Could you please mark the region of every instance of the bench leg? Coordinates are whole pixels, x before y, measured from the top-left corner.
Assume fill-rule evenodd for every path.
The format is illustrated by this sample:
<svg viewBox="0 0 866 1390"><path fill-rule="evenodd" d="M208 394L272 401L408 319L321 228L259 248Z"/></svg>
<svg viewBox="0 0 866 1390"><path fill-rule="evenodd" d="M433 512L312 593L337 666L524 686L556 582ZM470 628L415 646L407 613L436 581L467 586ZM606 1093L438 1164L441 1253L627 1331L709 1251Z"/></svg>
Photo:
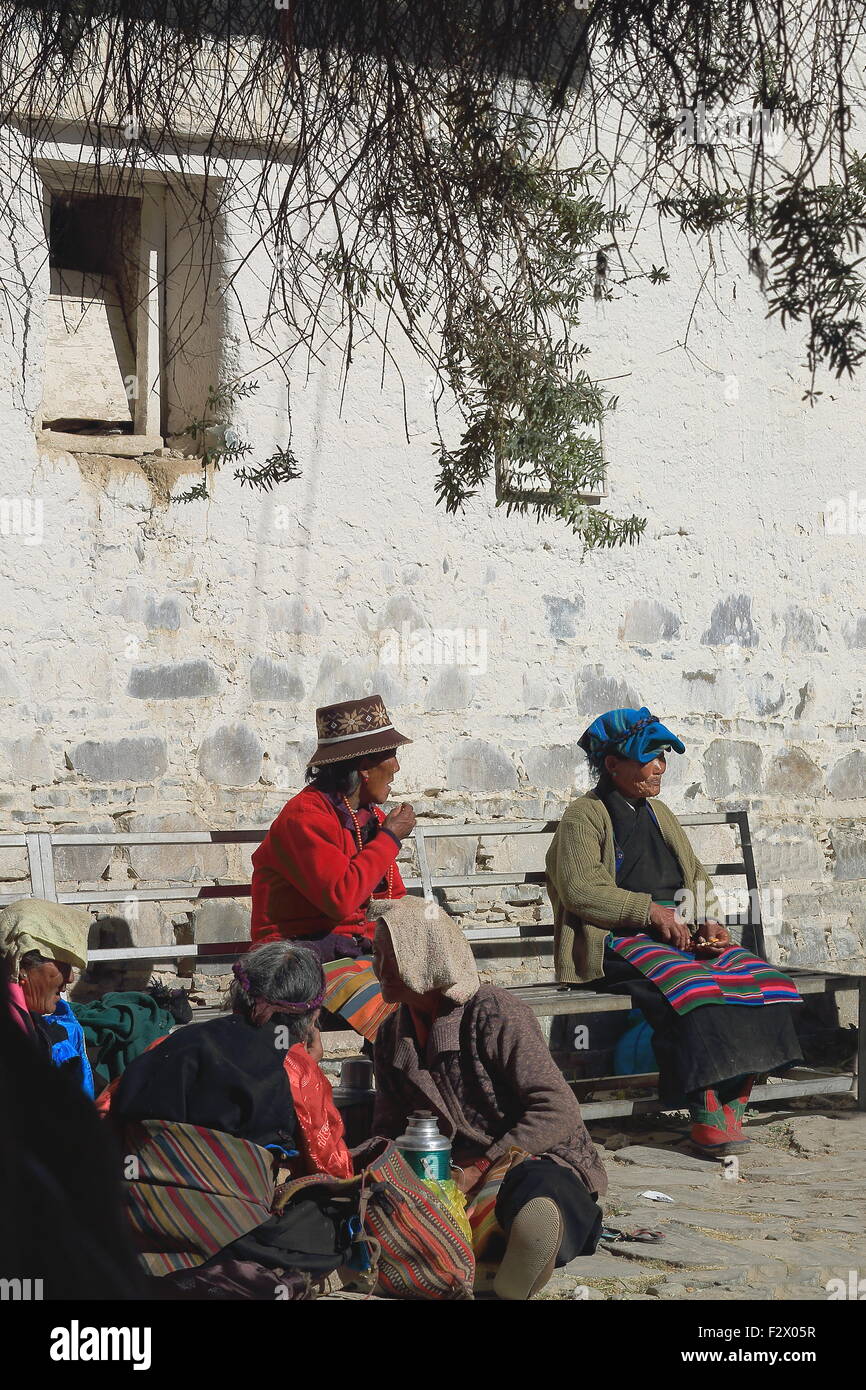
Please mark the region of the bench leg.
<svg viewBox="0 0 866 1390"><path fill-rule="evenodd" d="M866 979L861 979L858 984L858 1025L856 1090L857 1110L866 1111Z"/></svg>

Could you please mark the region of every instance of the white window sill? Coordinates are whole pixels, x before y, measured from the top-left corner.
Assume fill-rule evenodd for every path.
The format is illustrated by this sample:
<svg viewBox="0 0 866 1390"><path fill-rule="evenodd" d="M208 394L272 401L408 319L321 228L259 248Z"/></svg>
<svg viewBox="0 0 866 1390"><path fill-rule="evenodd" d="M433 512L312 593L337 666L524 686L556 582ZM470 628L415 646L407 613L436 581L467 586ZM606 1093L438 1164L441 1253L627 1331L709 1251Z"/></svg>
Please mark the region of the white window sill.
<svg viewBox="0 0 866 1390"><path fill-rule="evenodd" d="M37 444L76 454L89 453L121 457L137 457L143 454L155 453L163 449L164 441L159 435L137 435L119 434L97 435L70 433L42 429L37 432Z"/></svg>

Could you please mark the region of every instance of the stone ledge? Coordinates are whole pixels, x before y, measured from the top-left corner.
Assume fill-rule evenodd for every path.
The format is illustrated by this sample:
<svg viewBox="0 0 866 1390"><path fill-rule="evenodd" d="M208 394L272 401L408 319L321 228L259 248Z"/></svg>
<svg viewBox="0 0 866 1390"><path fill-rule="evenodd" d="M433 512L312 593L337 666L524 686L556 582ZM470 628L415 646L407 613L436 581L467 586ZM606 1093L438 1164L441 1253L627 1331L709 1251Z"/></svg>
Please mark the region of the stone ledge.
<svg viewBox="0 0 866 1390"><path fill-rule="evenodd" d="M163 439L159 436L137 435L88 435L48 430L39 430L36 437L38 446L75 454L96 454L109 457L138 457L145 454L154 454L163 449Z"/></svg>

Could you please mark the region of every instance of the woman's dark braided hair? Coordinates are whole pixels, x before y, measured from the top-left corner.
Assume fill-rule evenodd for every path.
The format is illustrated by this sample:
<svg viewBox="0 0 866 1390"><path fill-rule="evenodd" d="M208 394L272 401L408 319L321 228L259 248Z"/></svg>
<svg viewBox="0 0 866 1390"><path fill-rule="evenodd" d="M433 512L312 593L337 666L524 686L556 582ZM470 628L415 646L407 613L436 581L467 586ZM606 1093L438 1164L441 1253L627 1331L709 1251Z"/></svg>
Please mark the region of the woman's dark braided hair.
<svg viewBox="0 0 866 1390"><path fill-rule="evenodd" d="M305 777L306 782L313 785L319 790L336 794L349 795L357 788L359 767L371 756L375 756L379 761L394 756L396 749L391 749L376 755L362 755L319 766L312 766L307 769Z"/></svg>

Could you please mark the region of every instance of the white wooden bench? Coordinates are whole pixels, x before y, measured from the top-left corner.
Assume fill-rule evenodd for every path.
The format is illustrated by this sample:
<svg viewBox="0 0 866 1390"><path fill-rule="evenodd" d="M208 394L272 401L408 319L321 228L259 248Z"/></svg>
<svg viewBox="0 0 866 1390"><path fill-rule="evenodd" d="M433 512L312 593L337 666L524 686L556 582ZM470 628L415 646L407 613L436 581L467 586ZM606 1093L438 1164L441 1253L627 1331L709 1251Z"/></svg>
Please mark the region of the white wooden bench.
<svg viewBox="0 0 866 1390"><path fill-rule="evenodd" d="M496 820L488 823L417 822L413 837L418 875L404 877L408 891L430 897L448 888L480 889L545 883L543 855L558 822ZM182 885L149 889L58 891L55 878L54 849L94 846L219 845L258 845L268 831L264 829L93 834L37 832L0 836L0 847L26 848L32 897L93 907L118 903L188 901L249 897L250 883ZM778 1083L759 1086L752 1091L754 1101L818 1095L854 1094L859 1109L866 1109L866 1083L858 1083L866 1070L866 980L862 976L785 967L803 996L855 992L858 996L858 1053L855 1073L801 1068L787 1073ZM535 837L538 867L522 871L446 874L430 872L428 844L437 839L511 837ZM738 876L746 882L750 911L743 933L744 944L765 959L766 950L748 815L744 810L679 817L683 827L730 825L738 834L737 854L729 860L704 865L712 878ZM541 1017L584 1016L632 1009L631 997L598 989L561 987L552 982L511 987ZM212 964L232 962L251 947L246 941L181 943L170 946L123 946L90 950L89 964L187 960ZM551 916L547 920L466 928L465 934L475 947L550 939L554 930ZM589 1119L660 1111L659 1100L645 1097L587 1103L581 1108ZM642 1089L658 1081L655 1073L637 1076L585 1078L580 1084L594 1089ZM0 906L23 896L19 893L0 895ZM728 925L737 928L740 919L728 918Z"/></svg>

